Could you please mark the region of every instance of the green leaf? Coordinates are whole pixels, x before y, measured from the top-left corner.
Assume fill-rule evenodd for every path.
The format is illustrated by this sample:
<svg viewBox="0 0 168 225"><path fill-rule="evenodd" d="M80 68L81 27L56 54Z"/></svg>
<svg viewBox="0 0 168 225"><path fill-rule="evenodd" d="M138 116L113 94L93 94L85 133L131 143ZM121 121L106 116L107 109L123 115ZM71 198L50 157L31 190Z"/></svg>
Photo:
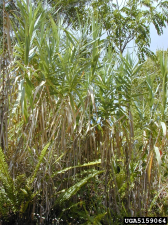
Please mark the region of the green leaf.
<svg viewBox="0 0 168 225"><path fill-rule="evenodd" d="M13 182L13 180L12 180L8 170L8 165L5 160L5 156L0 146L0 179L3 183L4 181L6 185L11 185Z"/></svg>
<svg viewBox="0 0 168 225"><path fill-rule="evenodd" d="M85 178L83 179L82 180L71 187L59 196L56 201L55 204L61 204L65 201L68 200L80 190L82 186L86 184L89 180L97 175L98 175L104 172L104 170L102 171L98 171L92 170L94 171Z"/></svg>
<svg viewBox="0 0 168 225"><path fill-rule="evenodd" d="M91 166L99 164L101 164L101 163L100 159L99 161L91 162L80 165L68 167L62 170L58 171L51 176L53 177L57 175L57 174L64 173L71 169L77 168L88 167L86 166ZM62 154L58 159L60 159L60 157L61 157L65 154ZM54 162L59 161L57 160Z"/></svg>
<svg viewBox="0 0 168 225"><path fill-rule="evenodd" d="M103 217L108 213L107 212L100 214L96 215L96 216L93 221L93 225L101 225L100 221L101 221Z"/></svg>

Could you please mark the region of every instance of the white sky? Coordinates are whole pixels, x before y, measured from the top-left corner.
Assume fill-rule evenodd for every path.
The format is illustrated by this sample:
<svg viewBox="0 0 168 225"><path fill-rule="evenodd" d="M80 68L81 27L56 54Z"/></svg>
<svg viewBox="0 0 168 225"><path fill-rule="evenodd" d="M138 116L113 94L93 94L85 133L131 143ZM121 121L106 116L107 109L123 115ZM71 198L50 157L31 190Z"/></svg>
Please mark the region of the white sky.
<svg viewBox="0 0 168 225"><path fill-rule="evenodd" d="M150 28L151 38L151 44L150 46L151 50L155 52L155 51L159 49L166 50L168 49L168 25L167 27L163 29L163 35L159 36L158 36L154 26L152 24Z"/></svg>

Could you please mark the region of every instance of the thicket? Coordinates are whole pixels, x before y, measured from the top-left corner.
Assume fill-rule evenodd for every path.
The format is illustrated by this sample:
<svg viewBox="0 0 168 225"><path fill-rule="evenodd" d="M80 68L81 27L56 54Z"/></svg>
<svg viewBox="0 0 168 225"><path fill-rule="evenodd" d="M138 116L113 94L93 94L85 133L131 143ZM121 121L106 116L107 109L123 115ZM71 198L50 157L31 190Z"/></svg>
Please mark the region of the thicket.
<svg viewBox="0 0 168 225"><path fill-rule="evenodd" d="M77 30L63 27L61 17L52 17L52 9L45 9L41 3L36 6L19 0L17 4L19 11L13 13L15 19L10 22L12 28L8 26L9 21L8 13L5 19L7 25L3 34L3 49L1 66L0 87L1 95L0 104L1 122L0 145L0 218L2 224L122 224L124 216L168 216L167 175L167 120L167 52L159 51L154 60L149 58L144 62L140 61L130 53L125 56L116 54L114 49L106 46L106 40L102 38L102 26L98 19L98 12L90 14L84 24L78 19L78 25Z"/></svg>

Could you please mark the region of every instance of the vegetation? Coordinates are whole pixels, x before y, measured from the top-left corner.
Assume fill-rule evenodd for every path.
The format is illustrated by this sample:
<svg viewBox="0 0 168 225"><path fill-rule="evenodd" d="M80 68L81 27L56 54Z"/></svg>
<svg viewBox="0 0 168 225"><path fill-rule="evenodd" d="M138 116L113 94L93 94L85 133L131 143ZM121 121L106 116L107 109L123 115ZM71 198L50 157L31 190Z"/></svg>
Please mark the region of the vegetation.
<svg viewBox="0 0 168 225"><path fill-rule="evenodd" d="M102 36L104 25L94 4L93 10L87 13L84 21L79 13L74 14L77 21L66 27L62 15L66 11L57 11L55 16L55 8L48 7L47 3L34 2L21 0L15 3L17 10L10 11L11 15L5 11L5 1L3 7L3 40L1 52L2 60L1 64L0 87L1 94L0 105L0 217L2 224L103 224L123 224L123 216L167 216L168 197L167 192L167 123L168 119L167 104L167 80L168 72L167 56L168 52L158 51L154 58L148 58L142 62L144 51L140 46L138 56L134 58L132 54L122 55L123 51L114 51L113 44L118 48L123 41L119 44L117 37L127 41L125 29L121 35L114 37L114 33L103 40ZM133 34L139 46L147 45L146 36L138 39L138 30ZM167 19L163 14L159 15L160 31ZM112 45L107 48L107 42L110 36ZM123 16L120 24L126 24ZM162 2L163 10L168 6Z"/></svg>
<svg viewBox="0 0 168 225"><path fill-rule="evenodd" d="M158 34L161 35L163 32L163 27L166 27L166 23L168 23L167 7L167 2L165 1L132 0L126 1L111 1L113 0L97 1L92 1L92 3L94 10L98 11L101 16L100 20L103 26L103 28L107 33L107 38L106 42L108 47L110 46L114 51L123 54L131 40L134 40L135 44L135 48L137 55L140 60L144 60L146 55L151 57L155 57L153 53L150 49L150 24L154 25Z"/></svg>

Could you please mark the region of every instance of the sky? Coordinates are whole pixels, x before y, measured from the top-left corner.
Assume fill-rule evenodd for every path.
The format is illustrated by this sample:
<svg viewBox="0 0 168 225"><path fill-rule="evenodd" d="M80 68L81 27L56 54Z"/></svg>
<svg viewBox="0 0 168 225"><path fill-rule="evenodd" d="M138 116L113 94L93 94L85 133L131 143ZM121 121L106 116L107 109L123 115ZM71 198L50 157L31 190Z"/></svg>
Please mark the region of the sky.
<svg viewBox="0 0 168 225"><path fill-rule="evenodd" d="M158 36L155 28L154 25L151 25L150 29L151 37L151 43L150 48L153 52L157 52L155 51L159 49L166 50L167 50L168 46L168 25L167 27L163 29L163 35L159 36L159 34Z"/></svg>

